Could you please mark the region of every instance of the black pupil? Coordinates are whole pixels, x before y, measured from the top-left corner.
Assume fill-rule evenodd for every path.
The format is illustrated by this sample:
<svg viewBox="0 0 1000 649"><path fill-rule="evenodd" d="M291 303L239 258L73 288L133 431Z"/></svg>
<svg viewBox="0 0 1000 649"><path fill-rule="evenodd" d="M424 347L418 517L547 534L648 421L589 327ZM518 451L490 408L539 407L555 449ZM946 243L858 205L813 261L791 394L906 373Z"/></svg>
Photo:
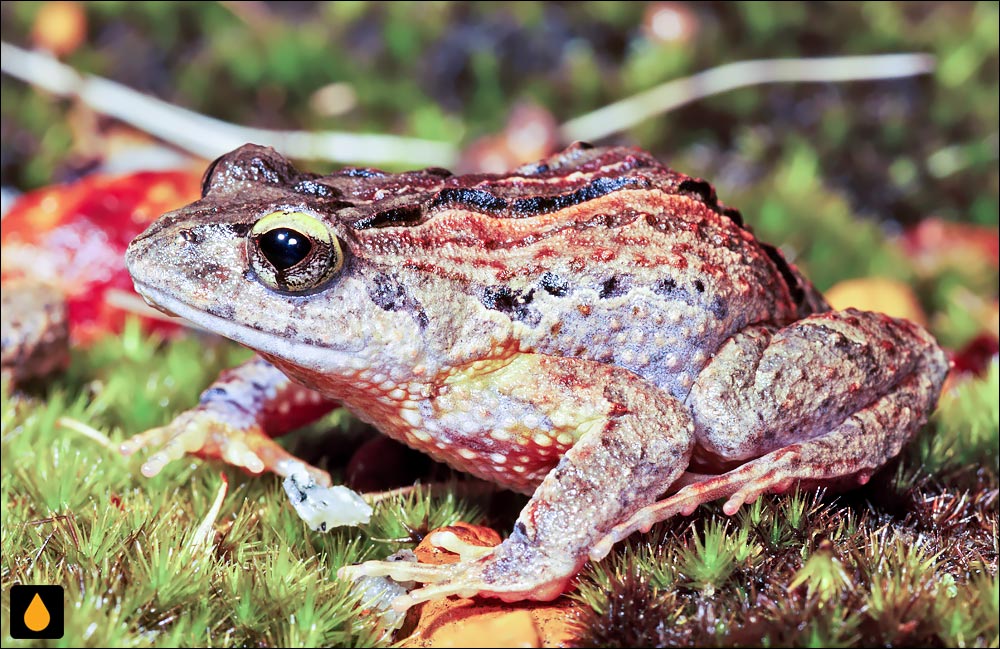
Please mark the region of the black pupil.
<svg viewBox="0 0 1000 649"><path fill-rule="evenodd" d="M265 233L258 238L258 244L261 252L265 257L277 270L281 271L290 268L303 260L310 252L312 245L307 237L293 230L286 228L276 228Z"/></svg>

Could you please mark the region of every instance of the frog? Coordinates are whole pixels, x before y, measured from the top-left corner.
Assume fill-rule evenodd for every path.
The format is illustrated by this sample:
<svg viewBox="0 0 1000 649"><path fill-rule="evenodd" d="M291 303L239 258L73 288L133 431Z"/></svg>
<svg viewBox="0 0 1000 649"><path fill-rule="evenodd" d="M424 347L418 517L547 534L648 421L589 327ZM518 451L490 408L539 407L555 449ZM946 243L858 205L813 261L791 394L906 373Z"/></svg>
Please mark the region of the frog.
<svg viewBox="0 0 1000 649"><path fill-rule="evenodd" d="M509 601L554 599L567 590L587 561L600 561L622 539L717 499L728 516L764 494L822 487L845 489L863 485L913 438L936 404L950 362L931 334L915 323L874 312L834 309L779 249L756 238L739 211L721 202L710 182L674 171L638 147L576 145L503 174L454 174L438 168L396 173L352 166L326 175L303 172L273 149L248 144L216 160L205 173L202 199L160 218L129 245L125 259L136 289L150 305L256 350L257 357L213 383L194 410L122 444L123 453L152 449L141 471L150 476L189 452L219 458L253 472L309 471L323 482L330 476L286 452L271 437L337 406L346 409L382 432L455 468L530 497L506 538L496 546L463 553L457 564L433 565L401 561L371 561L339 569L341 578L382 577L421 584L392 602L397 610L449 596L487 596Z"/></svg>
<svg viewBox="0 0 1000 649"><path fill-rule="evenodd" d="M5 277L2 283L0 318L0 374L5 382L14 387L19 388L35 383L65 368L69 362L69 331L67 313L60 293L48 284L23 278L9 279Z"/></svg>

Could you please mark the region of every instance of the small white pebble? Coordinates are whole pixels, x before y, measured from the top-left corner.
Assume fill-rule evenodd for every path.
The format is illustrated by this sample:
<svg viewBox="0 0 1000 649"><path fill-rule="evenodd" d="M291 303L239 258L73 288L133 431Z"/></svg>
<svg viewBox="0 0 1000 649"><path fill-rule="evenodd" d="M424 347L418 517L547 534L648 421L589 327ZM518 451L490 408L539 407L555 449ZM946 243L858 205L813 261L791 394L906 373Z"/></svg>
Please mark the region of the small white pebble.
<svg viewBox="0 0 1000 649"><path fill-rule="evenodd" d="M320 486L305 470L290 475L283 481L283 486L296 512L314 531L327 531L333 527L346 526L354 526L368 523L373 510L357 493L341 485L328 488Z"/></svg>

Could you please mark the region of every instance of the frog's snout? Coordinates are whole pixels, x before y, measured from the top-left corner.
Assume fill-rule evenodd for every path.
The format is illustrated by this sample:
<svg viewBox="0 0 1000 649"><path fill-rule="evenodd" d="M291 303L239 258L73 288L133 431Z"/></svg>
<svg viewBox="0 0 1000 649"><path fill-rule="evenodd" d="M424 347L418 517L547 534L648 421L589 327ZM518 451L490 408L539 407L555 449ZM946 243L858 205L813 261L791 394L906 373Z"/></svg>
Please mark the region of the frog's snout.
<svg viewBox="0 0 1000 649"><path fill-rule="evenodd" d="M133 286L135 291L143 300L145 304L166 315L172 317L181 317L172 311L162 306L149 296L142 283L133 275Z"/></svg>
<svg viewBox="0 0 1000 649"><path fill-rule="evenodd" d="M150 228L131 241L125 253L125 262L127 270L132 278L135 291L139 294L147 305L171 317L179 317L175 313L165 308L159 304L150 296L145 288L144 284L150 274L148 266L148 254Z"/></svg>

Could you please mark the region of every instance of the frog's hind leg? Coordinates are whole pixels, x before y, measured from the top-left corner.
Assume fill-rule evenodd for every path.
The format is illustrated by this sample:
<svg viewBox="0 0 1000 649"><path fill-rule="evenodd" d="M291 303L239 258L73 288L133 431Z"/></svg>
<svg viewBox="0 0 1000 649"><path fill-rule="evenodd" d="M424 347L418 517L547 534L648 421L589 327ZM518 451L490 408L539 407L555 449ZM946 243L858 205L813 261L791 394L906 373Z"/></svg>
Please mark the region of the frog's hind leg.
<svg viewBox="0 0 1000 649"><path fill-rule="evenodd" d="M535 493L521 513L511 535L503 543L478 556L472 556L456 564L427 566L408 562L370 562L340 569L341 578L388 575L398 580L416 580L426 585L394 601L393 606L400 611L420 602L455 594L466 596L478 593L511 601L523 599L552 599L561 594L586 560L591 546L622 520L655 501L687 468L693 444L693 422L683 403L625 369L582 359L522 354L502 366L485 370L478 364L463 375L453 374L433 402L440 414L437 424L459 450L455 454L490 459L496 464L471 462L461 467L481 475L506 477L509 486L534 457L544 461L544 479L531 481Z"/></svg>
<svg viewBox="0 0 1000 649"><path fill-rule="evenodd" d="M750 329L730 339L700 375L688 399L694 417L698 442L707 451L726 460L748 461L732 471L689 484L671 496L636 513L615 528L591 550L591 559L603 558L614 543L637 530L647 531L653 524L677 514L689 515L700 504L725 497L724 513L730 515L765 492L782 493L796 483L817 484L853 479L862 485L922 426L934 405L948 368L947 358L928 333L912 323L878 314L850 310L811 316L777 332L764 328Z"/></svg>

